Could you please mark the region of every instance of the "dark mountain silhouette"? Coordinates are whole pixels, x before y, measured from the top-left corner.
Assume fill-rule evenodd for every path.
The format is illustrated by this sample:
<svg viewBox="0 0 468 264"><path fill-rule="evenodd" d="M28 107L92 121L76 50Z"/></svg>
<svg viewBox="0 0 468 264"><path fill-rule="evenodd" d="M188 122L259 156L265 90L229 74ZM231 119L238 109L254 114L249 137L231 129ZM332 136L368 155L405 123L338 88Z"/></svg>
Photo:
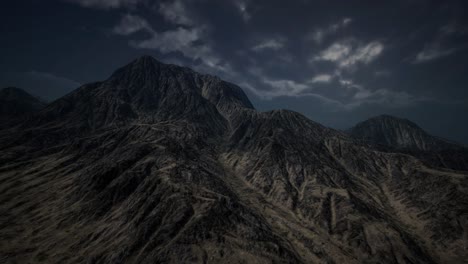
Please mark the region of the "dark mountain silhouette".
<svg viewBox="0 0 468 264"><path fill-rule="evenodd" d="M401 149L422 150L422 151L448 149L457 147L456 145L445 140L433 136L427 133L417 125L409 120L387 115L380 115L361 122L349 130L350 135L363 140L369 143L383 145Z"/></svg>
<svg viewBox="0 0 468 264"><path fill-rule="evenodd" d="M13 121L17 121L27 115L38 111L43 108L45 104L35 97L34 97L23 90L19 88L13 87L8 87L0 89L0 123L10 122Z"/></svg>
<svg viewBox="0 0 468 264"><path fill-rule="evenodd" d="M468 177L467 173L434 168L409 155L381 151L340 132L320 125L295 112L283 110L257 112L241 89L216 77L197 73L187 68L165 64L145 56L118 70L107 80L83 86L51 104L18 126L0 131L0 235L2 239L0 259L10 262L94 263L412 263L462 263L468 256L465 249L468 197Z"/></svg>
<svg viewBox="0 0 468 264"><path fill-rule="evenodd" d="M437 137L431 135L414 123L408 120L387 115L383 115L374 117L359 123L347 131L353 137L373 145L383 151L396 152L394 151L410 154L419 158L429 164L440 167L468 171L468 150L465 146Z"/></svg>

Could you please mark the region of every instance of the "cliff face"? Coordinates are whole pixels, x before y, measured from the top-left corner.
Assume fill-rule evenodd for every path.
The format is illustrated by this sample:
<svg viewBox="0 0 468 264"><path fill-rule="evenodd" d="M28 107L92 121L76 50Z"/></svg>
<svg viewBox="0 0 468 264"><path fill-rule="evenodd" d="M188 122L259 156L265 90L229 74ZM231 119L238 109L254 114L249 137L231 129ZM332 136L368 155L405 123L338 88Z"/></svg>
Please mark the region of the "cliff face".
<svg viewBox="0 0 468 264"><path fill-rule="evenodd" d="M51 104L17 127L0 130L0 237L0 258L11 262L170 263L253 263L460 263L468 257L463 247L468 221L465 215L468 204L468 175L464 172L442 170L426 165L413 156L382 152L343 133L322 126L297 113L285 110L257 112L241 89L216 77L200 74L186 68L161 63L150 57L142 57L117 71L106 81L86 85Z"/></svg>

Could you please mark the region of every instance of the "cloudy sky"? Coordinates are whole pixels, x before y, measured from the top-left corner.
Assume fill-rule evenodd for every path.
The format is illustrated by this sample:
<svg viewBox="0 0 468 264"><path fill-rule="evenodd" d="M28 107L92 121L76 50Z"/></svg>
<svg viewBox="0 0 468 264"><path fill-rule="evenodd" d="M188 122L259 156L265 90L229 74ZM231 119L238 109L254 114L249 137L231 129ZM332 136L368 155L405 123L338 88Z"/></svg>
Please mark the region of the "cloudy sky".
<svg viewBox="0 0 468 264"><path fill-rule="evenodd" d="M385 113L411 119L431 133L468 144L468 4L464 1L425 1L421 0L383 1L243 0L185 0L163 1L137 0L17 0L0 2L0 57L0 86L15 85L47 100L53 100L85 83L106 79L114 70L141 55L148 54L163 62L189 66L200 72L217 75L242 87L259 111L283 108L297 111L322 124L336 128L343 129L369 117Z"/></svg>

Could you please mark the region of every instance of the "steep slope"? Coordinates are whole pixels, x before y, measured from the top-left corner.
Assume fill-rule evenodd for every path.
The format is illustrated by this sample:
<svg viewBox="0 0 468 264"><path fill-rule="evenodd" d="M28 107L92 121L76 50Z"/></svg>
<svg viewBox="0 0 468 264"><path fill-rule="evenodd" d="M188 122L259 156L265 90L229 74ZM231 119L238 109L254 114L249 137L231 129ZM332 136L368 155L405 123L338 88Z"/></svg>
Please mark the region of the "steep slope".
<svg viewBox="0 0 468 264"><path fill-rule="evenodd" d="M375 146L384 151L396 151L412 155L417 157L429 164L440 167L468 171L468 148L462 146L452 142L430 135L414 123L408 120L386 115L381 115L359 123L355 126L347 131L353 137Z"/></svg>
<svg viewBox="0 0 468 264"><path fill-rule="evenodd" d="M317 124L296 113L288 111L275 111L267 113L254 113L248 118L243 118L237 130L233 132L231 148L223 154L223 161L240 177L269 200L293 213L306 229L315 233L309 237L305 236L306 231L296 227L287 233L297 248L309 248L324 261L344 262L330 257L340 255L331 245L335 245L354 258L359 263L461 263L464 255L461 250L466 219L463 215L467 212L468 204L467 187L468 179L466 173L458 172L438 171L407 155L380 152L357 143L345 135ZM345 262L351 262L353 258L347 258ZM273 219L272 226L279 219Z"/></svg>
<svg viewBox="0 0 468 264"><path fill-rule="evenodd" d="M189 69L161 63L150 57L143 57L116 71L108 80L84 86L50 105L19 126L0 131L0 256L5 262L98 263L460 263L468 257L463 247L466 236L468 197L468 174L461 172L437 170L408 155L381 152L360 143L342 133L322 126L295 112L280 110L262 113L255 110L241 89L212 76L199 74Z"/></svg>
<svg viewBox="0 0 468 264"><path fill-rule="evenodd" d="M36 112L43 108L45 104L36 98L19 88L13 87L8 87L0 90L0 123L15 121L18 121L26 115Z"/></svg>

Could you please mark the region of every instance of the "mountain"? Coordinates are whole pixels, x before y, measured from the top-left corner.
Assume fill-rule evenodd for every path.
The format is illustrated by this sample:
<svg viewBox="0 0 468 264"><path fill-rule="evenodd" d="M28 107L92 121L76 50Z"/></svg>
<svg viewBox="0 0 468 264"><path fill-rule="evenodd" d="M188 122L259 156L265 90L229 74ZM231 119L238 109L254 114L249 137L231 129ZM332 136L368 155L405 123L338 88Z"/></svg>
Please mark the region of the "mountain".
<svg viewBox="0 0 468 264"><path fill-rule="evenodd" d="M375 146L382 150L391 151L398 151L416 156L427 163L441 167L459 170L464 170L468 171L468 148L450 141L430 135L416 124L408 120L387 115L381 115L369 119L359 123L347 131L353 137Z"/></svg>
<svg viewBox="0 0 468 264"><path fill-rule="evenodd" d="M406 149L420 150L424 151L429 150L435 150L456 148L456 145L445 140L433 136L427 133L416 124L406 119L403 119L388 115L381 115L369 119L359 123L348 131L353 136L372 144L390 146L395 148Z"/></svg>
<svg viewBox="0 0 468 264"><path fill-rule="evenodd" d="M106 80L82 86L70 94L50 104L19 125L0 131L0 257L4 262L101 263L462 263L468 256L465 249L468 200L468 176L466 172L445 170L430 166L410 155L382 151L340 132L323 126L295 112L283 110L264 112L256 111L240 87L213 76L200 74L187 68L165 64L145 55L121 68Z"/></svg>
<svg viewBox="0 0 468 264"><path fill-rule="evenodd" d="M38 99L29 94L23 90L19 88L13 87L8 87L6 88L0 89L0 124L8 121L17 120L27 115L38 111L46 105Z"/></svg>

